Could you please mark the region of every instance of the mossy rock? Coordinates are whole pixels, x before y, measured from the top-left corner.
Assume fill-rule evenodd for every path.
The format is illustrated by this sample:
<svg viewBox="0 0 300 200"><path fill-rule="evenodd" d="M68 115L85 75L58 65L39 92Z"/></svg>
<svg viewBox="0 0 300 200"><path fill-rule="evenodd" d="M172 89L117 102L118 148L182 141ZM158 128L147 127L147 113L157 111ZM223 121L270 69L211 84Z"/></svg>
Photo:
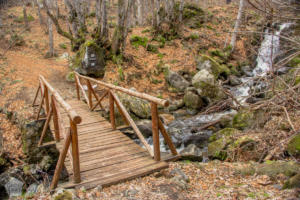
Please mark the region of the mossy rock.
<svg viewBox="0 0 300 200"><path fill-rule="evenodd" d="M73 198L73 196L71 192L65 190L65 191L62 192L53 196L55 197L52 199L57 200L72 200Z"/></svg>
<svg viewBox="0 0 300 200"><path fill-rule="evenodd" d="M296 188L300 188L300 171L298 174L292 177L286 182L285 183L283 187L283 189L289 189Z"/></svg>
<svg viewBox="0 0 300 200"><path fill-rule="evenodd" d="M299 158L300 156L300 134L298 134L293 138L291 139L287 146L287 150L289 154L295 157Z"/></svg>
<svg viewBox="0 0 300 200"><path fill-rule="evenodd" d="M147 51L154 53L158 53L158 46L153 44L148 44L147 47Z"/></svg>
<svg viewBox="0 0 300 200"><path fill-rule="evenodd" d="M204 104L201 98L197 93L193 91L187 90L185 93L183 100L186 107L187 107L194 110L194 109L196 110L200 109L203 105Z"/></svg>
<svg viewBox="0 0 300 200"><path fill-rule="evenodd" d="M241 132L236 129L232 128L225 128L212 135L209 139L208 152L208 156L212 158L223 160L225 160L226 159L228 154L227 151L227 147L234 142L233 140L233 136Z"/></svg>
<svg viewBox="0 0 300 200"><path fill-rule="evenodd" d="M249 110L241 110L234 116L233 121L233 127L237 129L243 130L250 127L253 123L254 119L255 116L253 112Z"/></svg>
<svg viewBox="0 0 300 200"><path fill-rule="evenodd" d="M231 54L231 51L226 49L224 50L216 49L214 50L210 50L209 53L213 56L215 56L219 58L220 59L222 60L218 63L227 63L228 60Z"/></svg>
<svg viewBox="0 0 300 200"><path fill-rule="evenodd" d="M227 77L231 74L231 70L225 65L222 65L213 58L209 56L202 54L198 59L197 57L198 62L204 63L205 61L209 61L210 65L210 69L212 73L215 77L217 79L223 77Z"/></svg>
<svg viewBox="0 0 300 200"><path fill-rule="evenodd" d="M203 24L205 21L205 12L199 7L195 4L188 3L184 6L183 13L183 18L184 24L185 24L191 28L201 28Z"/></svg>
<svg viewBox="0 0 300 200"><path fill-rule="evenodd" d="M214 134L209 138L209 142L213 142L223 137L230 137L239 133L240 131L234 128L225 128L221 130Z"/></svg>
<svg viewBox="0 0 300 200"><path fill-rule="evenodd" d="M256 170L256 173L259 175L267 175L271 178L276 179L277 175L282 174L283 174L288 177L291 177L297 174L300 170L300 165L296 163L291 161L287 162L281 161L268 161L264 163L259 165Z"/></svg>
<svg viewBox="0 0 300 200"><path fill-rule="evenodd" d="M144 46L142 47L146 48L148 43L148 38L146 37L141 37L136 35L132 35L134 36L131 36L130 41L131 45L135 47L136 48L140 47L138 46Z"/></svg>
<svg viewBox="0 0 300 200"><path fill-rule="evenodd" d="M118 94L120 100L128 110L134 114L138 117L142 119L149 119L151 116L151 112L150 104L146 101L142 99L125 94L119 93Z"/></svg>
<svg viewBox="0 0 300 200"><path fill-rule="evenodd" d="M291 161L288 162L284 161L266 161L265 163L261 163L261 164L253 162L247 165L243 165L241 168L237 168L236 171L237 173L248 176L248 175L252 175L256 174L261 175L266 175L270 177L270 178L274 180L276 179L278 175L282 174L286 176L287 177L292 177L299 173L300 169L300 165L295 162Z"/></svg>
<svg viewBox="0 0 300 200"><path fill-rule="evenodd" d="M75 58L73 60L73 68L77 68L75 69L80 73L84 75L88 75L96 77L103 78L105 73L105 53L104 49L97 44L96 41L92 40L88 40L83 44L81 45L79 50L76 54ZM95 59L92 61L86 57L88 57L88 56L86 55L90 55L90 56L94 55Z"/></svg>
<svg viewBox="0 0 300 200"><path fill-rule="evenodd" d="M227 145L231 143L232 141L233 140L229 137L223 137L213 142L209 143L208 148L208 155L210 158L224 160L227 158L227 153L226 149Z"/></svg>

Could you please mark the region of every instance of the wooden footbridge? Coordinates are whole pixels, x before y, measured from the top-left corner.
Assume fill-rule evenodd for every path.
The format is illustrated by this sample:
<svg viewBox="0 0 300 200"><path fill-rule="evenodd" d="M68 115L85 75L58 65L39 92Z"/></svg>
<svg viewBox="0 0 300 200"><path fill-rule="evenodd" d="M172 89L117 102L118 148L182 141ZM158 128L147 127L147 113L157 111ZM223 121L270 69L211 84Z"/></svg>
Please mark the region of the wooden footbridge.
<svg viewBox="0 0 300 200"><path fill-rule="evenodd" d="M66 188L83 186L88 189L99 185L106 186L138 177L143 176L168 167L168 165L161 156L159 141L159 131L161 132L172 153L168 158L177 158L178 154L158 115L157 105L168 106L168 101L145 94L123 88L81 75L75 72L75 81L76 85L77 99L65 101L55 89L47 82L43 76L39 76L39 86L33 104L34 106L40 93L41 98L36 119L40 118L41 109L44 108L46 115L46 120L41 137L39 142L39 146L48 144L43 144L43 140L49 127L54 136L57 148L60 152L53 179L50 188L54 189L57 187L60 175L64 167L67 169L69 176L69 182L59 185ZM149 101L151 105L153 140L153 151L123 105L116 94L116 92L121 92ZM138 145L128 137L118 130L115 121L115 104L127 126L131 126L143 144L144 148ZM96 112L92 112L99 106L103 110L102 100L108 95L109 101L110 123ZM104 89L104 93L99 96L91 84L93 83ZM81 102L81 94L85 98Z"/></svg>

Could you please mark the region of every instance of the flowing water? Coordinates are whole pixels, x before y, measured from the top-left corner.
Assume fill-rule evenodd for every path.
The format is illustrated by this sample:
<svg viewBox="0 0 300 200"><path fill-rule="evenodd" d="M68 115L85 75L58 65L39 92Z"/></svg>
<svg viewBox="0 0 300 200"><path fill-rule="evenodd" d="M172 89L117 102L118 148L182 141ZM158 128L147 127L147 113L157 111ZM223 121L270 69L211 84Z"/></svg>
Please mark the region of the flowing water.
<svg viewBox="0 0 300 200"><path fill-rule="evenodd" d="M237 112L233 110L225 111L225 112L209 114L210 115L199 115L186 119L177 119L172 122L167 126L165 127L172 139L179 153L189 144L196 144L203 152L207 151L207 146L208 138L214 133L209 130L203 130L197 131L197 127L198 128L210 122L218 120L224 116L229 115L233 116ZM254 79L265 76L272 68L273 62L278 55L280 48L280 33L291 25L289 23L285 23L280 26L278 31L273 34L271 34L269 29L266 29L264 39L261 44L256 61L257 65L253 70L250 76L240 78L242 84L238 86L230 88L232 93L238 101L242 104L246 104L247 97L249 98L251 89L254 85ZM164 142L164 140L160 133L160 146L161 152L169 152L167 145ZM266 87L266 84L263 82L258 82L255 87ZM152 146L153 142L152 137L148 137L150 138L146 138L147 142ZM136 142L140 143L138 140Z"/></svg>

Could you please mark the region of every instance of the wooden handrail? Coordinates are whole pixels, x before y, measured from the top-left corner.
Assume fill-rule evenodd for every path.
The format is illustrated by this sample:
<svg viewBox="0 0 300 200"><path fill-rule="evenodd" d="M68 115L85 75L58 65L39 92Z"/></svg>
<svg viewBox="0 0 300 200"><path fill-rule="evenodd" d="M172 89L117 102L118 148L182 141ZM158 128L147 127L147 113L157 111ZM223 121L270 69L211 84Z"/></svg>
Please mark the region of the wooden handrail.
<svg viewBox="0 0 300 200"><path fill-rule="evenodd" d="M96 83L109 89L114 89L114 90L122 92L139 98L144 99L151 102L167 107L169 105L169 101L167 100L162 99L155 97L152 96L144 93L142 93L124 88L122 87L117 86L107 83L97 80L96 79L81 75L78 73L74 71L75 75L84 79L89 80Z"/></svg>
<svg viewBox="0 0 300 200"><path fill-rule="evenodd" d="M59 159L57 163L55 173L51 185L51 189L54 189L57 185L62 168L67 153L69 152L72 159L70 159L73 167L74 177L74 182L77 183L81 182L80 170L80 166L79 149L78 143L77 124L81 123L82 119L70 105L66 102L64 100L56 90L46 81L44 77L40 75L39 80L40 83L39 88L37 91L41 90L41 103L38 112L37 119L39 119L39 114L43 105L46 110L47 117L43 129L38 145L41 146L51 119L52 117L54 128L55 134L55 138L57 142L60 140L60 134L61 132L64 136L65 141L63 149L60 153ZM70 129L68 133L64 134L62 130L63 121L59 121L60 117L60 112L57 106L57 102L61 105L63 109L67 114L69 118L70 124ZM68 148L71 143L72 151ZM33 103L34 106L36 100L36 96Z"/></svg>
<svg viewBox="0 0 300 200"><path fill-rule="evenodd" d="M55 98L56 100L63 108L65 110L72 121L77 124L80 124L82 120L80 116L77 114L75 110L73 110L71 106L66 102L64 100L59 94L45 79L41 74L40 76L40 80L47 86L48 90L50 90L52 94Z"/></svg>

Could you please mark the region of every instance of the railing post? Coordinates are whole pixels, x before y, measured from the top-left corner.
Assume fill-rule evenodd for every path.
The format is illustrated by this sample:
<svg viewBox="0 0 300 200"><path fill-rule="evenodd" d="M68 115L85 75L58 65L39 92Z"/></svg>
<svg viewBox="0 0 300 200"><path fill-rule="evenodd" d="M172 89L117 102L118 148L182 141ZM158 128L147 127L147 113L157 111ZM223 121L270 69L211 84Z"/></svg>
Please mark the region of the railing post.
<svg viewBox="0 0 300 200"><path fill-rule="evenodd" d="M75 75L75 83L76 87L77 99L80 100L80 95L79 86L78 79L76 78L78 78L76 74Z"/></svg>
<svg viewBox="0 0 300 200"><path fill-rule="evenodd" d="M160 153L159 133L158 118L157 104L152 102L151 101L151 106L152 124L153 141L154 153L154 160L159 161L161 160Z"/></svg>
<svg viewBox="0 0 300 200"><path fill-rule="evenodd" d="M110 119L112 127L113 131L114 130L116 129L115 118L114 103L114 98L110 90L109 93L109 98L110 114Z"/></svg>
<svg viewBox="0 0 300 200"><path fill-rule="evenodd" d="M60 131L58 118L57 107L57 103L55 98L52 94L51 99L52 104L53 116L54 131L55 133L55 139L58 143L60 140Z"/></svg>
<svg viewBox="0 0 300 200"><path fill-rule="evenodd" d="M46 113L48 114L50 106L49 101L49 96L48 89L45 85L44 90L45 103L46 109Z"/></svg>
<svg viewBox="0 0 300 200"><path fill-rule="evenodd" d="M64 163L68 150L68 149L70 145L71 138L71 134L72 133L68 132L66 137L65 140L63 148L59 156L59 158L56 167L52 182L50 188L52 190L56 188L58 183L60 174L62 170Z"/></svg>
<svg viewBox="0 0 300 200"><path fill-rule="evenodd" d="M77 130L77 126L70 118L70 128L71 132L72 146L72 151L73 163L74 179L74 183L80 183L81 181L80 172L80 168L79 151L78 139Z"/></svg>
<svg viewBox="0 0 300 200"><path fill-rule="evenodd" d="M92 95L92 91L93 89L91 84L89 80L86 80L87 85L88 89L88 94L89 106L91 110L93 108Z"/></svg>

